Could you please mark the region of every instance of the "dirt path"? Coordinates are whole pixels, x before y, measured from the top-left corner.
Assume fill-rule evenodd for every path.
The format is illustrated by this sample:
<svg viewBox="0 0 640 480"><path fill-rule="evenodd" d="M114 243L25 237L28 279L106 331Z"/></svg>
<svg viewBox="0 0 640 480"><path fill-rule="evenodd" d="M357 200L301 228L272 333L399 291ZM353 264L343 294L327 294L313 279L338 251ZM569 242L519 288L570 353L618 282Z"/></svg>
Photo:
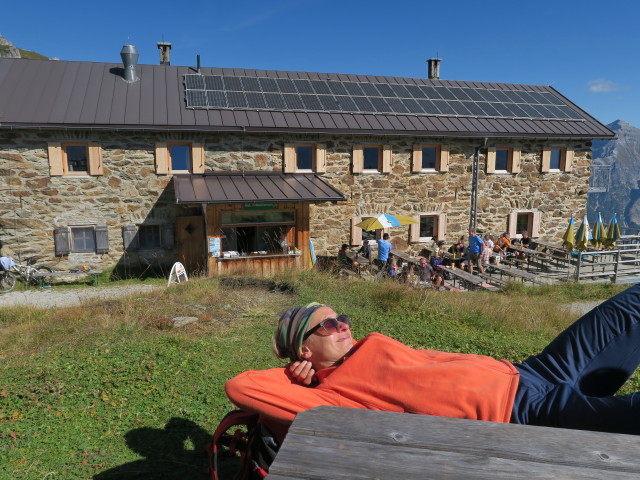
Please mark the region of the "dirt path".
<svg viewBox="0 0 640 480"><path fill-rule="evenodd" d="M43 289L35 289L8 293L0 295L0 308L4 307L26 305L41 308L65 307L78 305L90 300L99 299L108 299L117 298L140 292L147 292L164 287L152 285L124 285L126 286L98 287L91 287L69 290L56 290L55 288Z"/></svg>

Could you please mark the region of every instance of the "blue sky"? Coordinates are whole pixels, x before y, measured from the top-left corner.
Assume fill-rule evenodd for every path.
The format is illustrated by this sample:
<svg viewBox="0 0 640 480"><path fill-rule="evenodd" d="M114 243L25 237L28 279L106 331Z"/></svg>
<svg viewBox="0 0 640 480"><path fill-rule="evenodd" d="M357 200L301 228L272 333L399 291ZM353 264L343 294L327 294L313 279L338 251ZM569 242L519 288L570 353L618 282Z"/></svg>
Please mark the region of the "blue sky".
<svg viewBox="0 0 640 480"><path fill-rule="evenodd" d="M420 77L427 76L426 58L442 57L441 78L446 79L550 85L605 124L620 118L640 128L640 66L638 51L640 47L640 2L629 0L608 3L590 0L485 1L389 1L279 0L226 2L205 0L187 2L114 0L107 2L31 0L27 2L4 2L0 19L0 34L17 46L63 60L120 62L119 52L123 44L135 44L140 52L140 63L158 64L157 41L172 42L171 61L172 65L195 65L198 53L203 66L273 69Z"/></svg>

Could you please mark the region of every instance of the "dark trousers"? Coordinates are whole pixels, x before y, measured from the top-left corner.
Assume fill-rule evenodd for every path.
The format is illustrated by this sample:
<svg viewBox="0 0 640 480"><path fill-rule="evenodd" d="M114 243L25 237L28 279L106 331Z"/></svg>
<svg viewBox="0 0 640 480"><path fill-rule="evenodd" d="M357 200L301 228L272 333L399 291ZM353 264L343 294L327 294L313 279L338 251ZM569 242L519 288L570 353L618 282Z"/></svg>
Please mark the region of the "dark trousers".
<svg viewBox="0 0 640 480"><path fill-rule="evenodd" d="M516 366L521 375L513 409L512 423L636 434L640 434L640 392L619 396L613 396L640 364L640 285L635 285L597 307L582 317L562 333L539 354L531 357Z"/></svg>

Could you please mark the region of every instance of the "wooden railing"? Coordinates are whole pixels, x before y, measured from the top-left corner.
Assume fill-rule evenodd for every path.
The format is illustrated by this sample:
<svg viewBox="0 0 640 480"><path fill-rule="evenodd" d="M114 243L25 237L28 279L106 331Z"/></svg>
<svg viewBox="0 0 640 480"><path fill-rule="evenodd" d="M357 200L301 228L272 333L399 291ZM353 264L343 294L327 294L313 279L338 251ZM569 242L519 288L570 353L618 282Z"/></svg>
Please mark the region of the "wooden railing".
<svg viewBox="0 0 640 480"><path fill-rule="evenodd" d="M640 277L640 244L628 244L617 250L603 251L588 251L579 253L575 261L575 282L588 281L610 281L613 283L625 283L636 280Z"/></svg>

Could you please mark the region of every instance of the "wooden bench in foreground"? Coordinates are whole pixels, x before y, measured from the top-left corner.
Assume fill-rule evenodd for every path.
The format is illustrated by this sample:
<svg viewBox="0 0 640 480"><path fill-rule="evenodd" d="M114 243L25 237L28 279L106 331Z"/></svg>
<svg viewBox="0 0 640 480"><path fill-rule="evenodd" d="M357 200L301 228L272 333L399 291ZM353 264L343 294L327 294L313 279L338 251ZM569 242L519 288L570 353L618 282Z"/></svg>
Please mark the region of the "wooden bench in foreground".
<svg viewBox="0 0 640 480"><path fill-rule="evenodd" d="M270 469L269 480L320 479L383 479L387 480L432 479L530 479L534 478L557 479L640 479L640 436L529 426L325 406L300 413L294 421Z"/></svg>

